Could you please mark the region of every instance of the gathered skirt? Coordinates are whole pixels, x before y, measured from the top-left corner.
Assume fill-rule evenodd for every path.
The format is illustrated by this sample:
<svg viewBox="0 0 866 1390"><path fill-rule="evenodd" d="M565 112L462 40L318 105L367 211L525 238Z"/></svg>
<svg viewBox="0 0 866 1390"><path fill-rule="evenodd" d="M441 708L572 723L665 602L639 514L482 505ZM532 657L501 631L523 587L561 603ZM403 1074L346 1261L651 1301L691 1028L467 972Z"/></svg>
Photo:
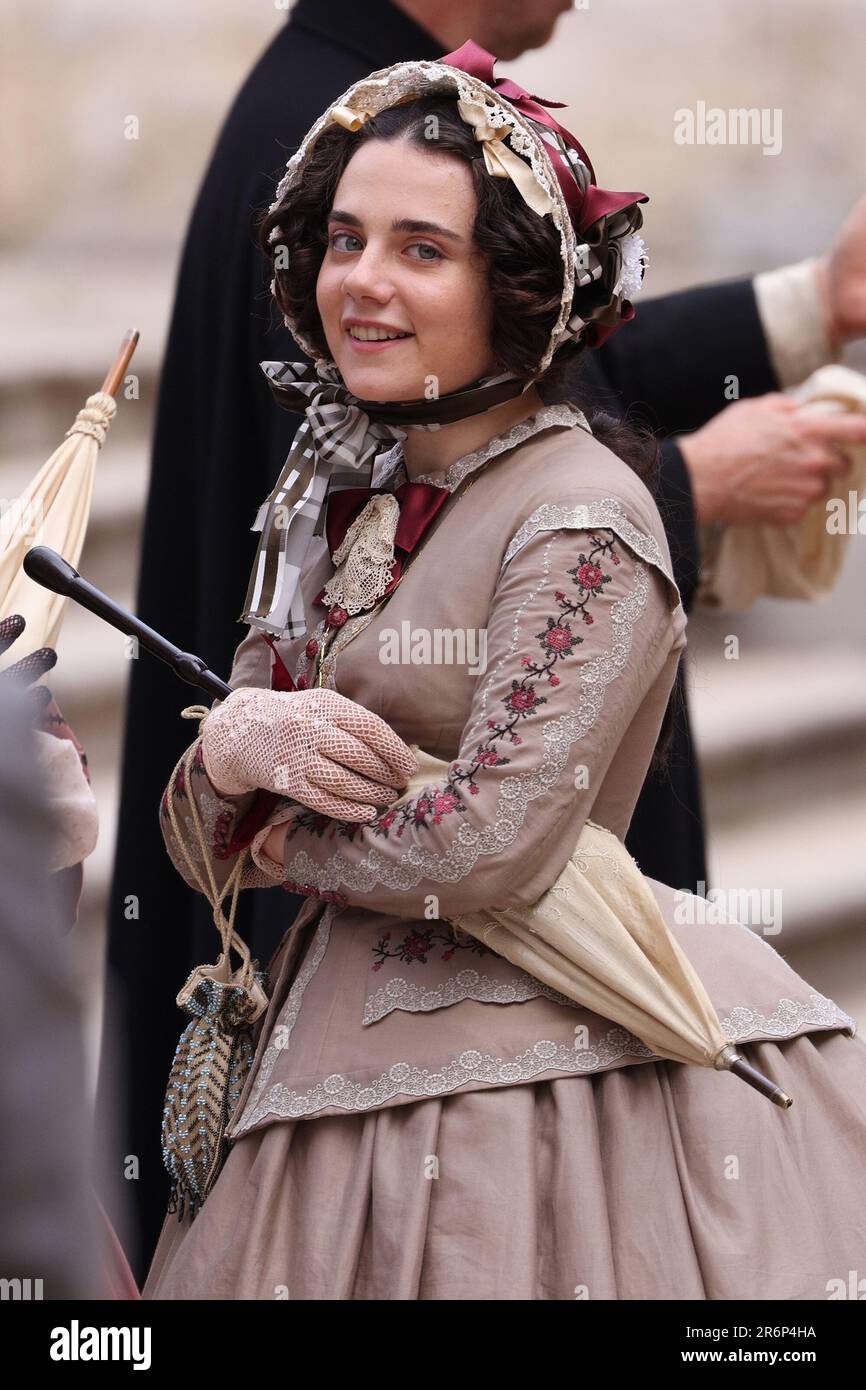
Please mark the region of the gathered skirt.
<svg viewBox="0 0 866 1390"><path fill-rule="evenodd" d="M144 1299L459 1300L683 1299L813 1300L850 1296L851 1271L866 1271L866 1043L837 1030L738 1045L742 1054L795 1098L784 1112L732 1074L660 1060L606 1071L425 1099L363 1113L279 1121L236 1139L210 1196L195 1219L168 1214L145 1286Z"/></svg>

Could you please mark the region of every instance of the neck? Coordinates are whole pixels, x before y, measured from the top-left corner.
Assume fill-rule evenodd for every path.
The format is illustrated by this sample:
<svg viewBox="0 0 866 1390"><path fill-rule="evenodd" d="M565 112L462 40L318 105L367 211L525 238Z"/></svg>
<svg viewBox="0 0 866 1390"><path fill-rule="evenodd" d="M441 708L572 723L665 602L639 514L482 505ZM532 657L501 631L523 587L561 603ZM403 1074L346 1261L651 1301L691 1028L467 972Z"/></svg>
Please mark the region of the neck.
<svg viewBox="0 0 866 1390"><path fill-rule="evenodd" d="M454 462L486 444L490 439L535 414L543 407L544 403L534 384L522 394L489 411L443 426L437 430L422 429L410 426L403 444L403 455L408 479L412 482L418 475L444 473Z"/></svg>
<svg viewBox="0 0 866 1390"><path fill-rule="evenodd" d="M488 47L494 40L495 25L490 25L490 0L394 0L395 5L442 45L443 53L455 51L470 35L483 47Z"/></svg>

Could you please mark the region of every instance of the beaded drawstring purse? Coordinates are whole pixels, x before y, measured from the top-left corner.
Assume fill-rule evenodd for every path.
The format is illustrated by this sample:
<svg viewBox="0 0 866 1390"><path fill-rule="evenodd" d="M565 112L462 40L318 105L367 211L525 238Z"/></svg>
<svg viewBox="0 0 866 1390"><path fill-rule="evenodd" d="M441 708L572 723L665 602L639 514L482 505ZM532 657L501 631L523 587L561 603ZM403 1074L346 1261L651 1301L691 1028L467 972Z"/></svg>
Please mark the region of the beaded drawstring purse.
<svg viewBox="0 0 866 1390"><path fill-rule="evenodd" d="M173 1185L168 1210L181 1220L187 1207L193 1220L215 1182L227 1154L226 1128L252 1065L255 1049L251 1027L267 1008L267 975L250 956L249 948L234 929L238 893L249 849L243 850L221 892L217 888L204 839L200 815L193 796L188 797L190 810L208 879L206 885L186 848L177 820L174 797L181 768L188 787L192 764L199 746L196 740L177 763L168 787L168 813L192 875L212 906L223 949L216 964L196 966L177 995L177 1005L192 1016L180 1038L169 1075L162 1120L162 1156ZM192 706L182 712L184 717L204 719L211 711L203 706ZM241 965L232 970L231 949L241 958ZM228 919L223 912L223 901L232 893Z"/></svg>

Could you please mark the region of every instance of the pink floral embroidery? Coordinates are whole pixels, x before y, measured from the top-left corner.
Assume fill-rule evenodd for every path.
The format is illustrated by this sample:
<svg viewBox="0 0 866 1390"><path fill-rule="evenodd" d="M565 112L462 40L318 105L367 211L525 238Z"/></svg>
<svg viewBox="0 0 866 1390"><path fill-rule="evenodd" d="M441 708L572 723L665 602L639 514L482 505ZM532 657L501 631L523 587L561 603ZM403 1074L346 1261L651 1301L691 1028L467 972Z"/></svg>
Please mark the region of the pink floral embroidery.
<svg viewBox="0 0 866 1390"><path fill-rule="evenodd" d="M468 950L477 955L492 954L482 943L474 939L458 940L448 922L438 921L428 927L416 927L404 933L402 939L392 943L392 934L390 930L383 933L372 950L376 959L371 969L378 972L388 959L398 959L403 963L413 963L428 964L435 947L441 944L447 948L439 958L444 961L449 961L458 949Z"/></svg>
<svg viewBox="0 0 866 1390"><path fill-rule="evenodd" d="M233 851L229 848L232 830L237 814L236 808L230 805L216 816L213 827L213 836L210 847L211 854L216 858L222 860L232 857ZM194 778L207 780L203 757L201 740L193 753L191 768ZM177 801L189 800L189 790L187 786L185 769L181 764L175 783L175 797ZM160 805L160 817L167 822L170 820L168 809L168 787L163 794Z"/></svg>
<svg viewBox="0 0 866 1390"><path fill-rule="evenodd" d="M332 902L341 907L347 906L347 900L340 894L334 891L319 889L310 885L300 884L291 880L284 880L278 885L286 891L306 896L314 896L328 902Z"/></svg>
<svg viewBox="0 0 866 1390"><path fill-rule="evenodd" d="M531 718L548 699L536 687L541 680L554 689L562 682L553 668L570 656L585 639L571 627L576 618L588 626L595 622L587 607L601 598L612 577L602 571L602 557L619 566L620 560L614 549L614 532L607 531L610 540L591 532L589 554L579 553L577 565L565 572L572 577L573 594L558 588L554 594L558 612L548 616L545 629L535 635L540 648L540 656L521 656L522 678L511 680L511 690L500 702L505 708L504 718L487 720L488 733L465 768L452 762L444 789L428 789L397 807L389 808L364 825L377 836L401 838L407 827L438 825L445 815L466 813L467 807L462 790L468 787L469 795L477 795L480 789L475 775L486 768L506 766L511 760L501 750L504 745L520 746L522 739L516 731L522 721ZM337 821L311 812L300 812L288 829L287 841L303 829L322 837L355 839L362 825Z"/></svg>

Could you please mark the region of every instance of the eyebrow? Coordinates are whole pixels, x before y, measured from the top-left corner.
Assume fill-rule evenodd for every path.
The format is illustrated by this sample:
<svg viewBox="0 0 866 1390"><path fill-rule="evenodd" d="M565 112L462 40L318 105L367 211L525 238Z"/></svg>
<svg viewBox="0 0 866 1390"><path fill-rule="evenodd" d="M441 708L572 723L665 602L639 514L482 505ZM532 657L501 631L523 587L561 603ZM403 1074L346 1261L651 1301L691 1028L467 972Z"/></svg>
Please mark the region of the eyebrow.
<svg viewBox="0 0 866 1390"><path fill-rule="evenodd" d="M431 221L402 218L393 220L390 229L394 232L403 232L430 233L442 236L458 243L463 243L465 238L453 231ZM328 223L337 221L358 227L363 225L361 219L346 211L338 209L332 209L328 216Z"/></svg>

